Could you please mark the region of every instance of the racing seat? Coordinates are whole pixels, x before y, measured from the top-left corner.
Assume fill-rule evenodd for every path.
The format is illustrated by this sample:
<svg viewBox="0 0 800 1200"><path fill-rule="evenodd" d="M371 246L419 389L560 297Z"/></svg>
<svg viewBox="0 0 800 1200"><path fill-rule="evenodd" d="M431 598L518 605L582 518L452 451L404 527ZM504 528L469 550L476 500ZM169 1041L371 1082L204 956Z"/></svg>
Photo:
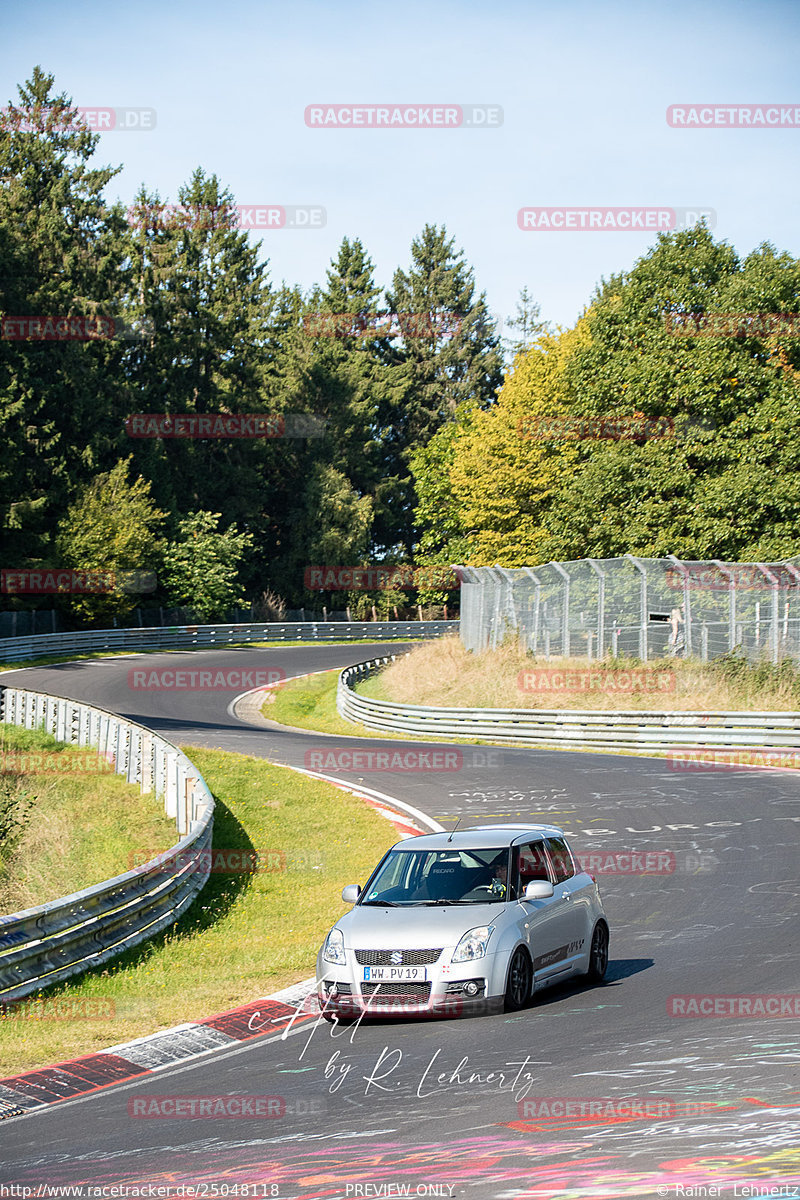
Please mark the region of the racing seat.
<svg viewBox="0 0 800 1200"><path fill-rule="evenodd" d="M463 869L459 863L451 862L436 862L430 869L419 891L420 898L456 900L461 898L464 894L467 883Z"/></svg>

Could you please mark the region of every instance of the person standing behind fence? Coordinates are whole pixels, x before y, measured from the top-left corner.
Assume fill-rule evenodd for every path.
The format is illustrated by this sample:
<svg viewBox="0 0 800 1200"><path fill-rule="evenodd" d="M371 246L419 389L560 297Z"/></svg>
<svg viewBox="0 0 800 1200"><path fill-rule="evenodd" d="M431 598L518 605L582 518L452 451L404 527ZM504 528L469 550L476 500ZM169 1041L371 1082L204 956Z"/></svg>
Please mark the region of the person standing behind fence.
<svg viewBox="0 0 800 1200"><path fill-rule="evenodd" d="M670 620L671 622L671 628L668 645L668 652L670 656L677 656L685 651L685 636L683 626L685 627L684 608L684 604L672 608Z"/></svg>

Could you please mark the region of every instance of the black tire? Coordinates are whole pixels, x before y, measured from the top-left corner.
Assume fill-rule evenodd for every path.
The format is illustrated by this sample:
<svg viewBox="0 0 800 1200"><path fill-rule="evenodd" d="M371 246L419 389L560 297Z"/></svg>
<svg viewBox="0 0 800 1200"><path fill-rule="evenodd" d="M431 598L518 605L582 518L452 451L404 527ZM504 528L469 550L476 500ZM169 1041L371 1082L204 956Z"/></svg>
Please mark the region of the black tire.
<svg viewBox="0 0 800 1200"><path fill-rule="evenodd" d="M521 1010L530 1001L532 982L532 969L530 957L522 947L518 947L513 956L509 965L504 1004L504 1011L513 1012Z"/></svg>
<svg viewBox="0 0 800 1200"><path fill-rule="evenodd" d="M599 921L594 928L586 977L591 983L602 983L605 977L608 965L609 930L605 922Z"/></svg>

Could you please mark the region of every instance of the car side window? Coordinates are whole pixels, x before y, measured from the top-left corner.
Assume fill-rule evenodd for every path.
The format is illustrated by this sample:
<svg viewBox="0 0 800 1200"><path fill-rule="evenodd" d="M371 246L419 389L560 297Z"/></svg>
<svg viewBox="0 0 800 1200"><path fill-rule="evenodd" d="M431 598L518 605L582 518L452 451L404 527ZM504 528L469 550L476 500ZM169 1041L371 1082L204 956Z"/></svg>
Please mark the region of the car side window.
<svg viewBox="0 0 800 1200"><path fill-rule="evenodd" d="M547 843L554 869L557 883L562 882L574 876L575 871L570 852L565 839L552 837L547 839Z"/></svg>
<svg viewBox="0 0 800 1200"><path fill-rule="evenodd" d="M540 841L519 846L516 895L522 897L527 884L536 880L550 881L550 875L543 843Z"/></svg>

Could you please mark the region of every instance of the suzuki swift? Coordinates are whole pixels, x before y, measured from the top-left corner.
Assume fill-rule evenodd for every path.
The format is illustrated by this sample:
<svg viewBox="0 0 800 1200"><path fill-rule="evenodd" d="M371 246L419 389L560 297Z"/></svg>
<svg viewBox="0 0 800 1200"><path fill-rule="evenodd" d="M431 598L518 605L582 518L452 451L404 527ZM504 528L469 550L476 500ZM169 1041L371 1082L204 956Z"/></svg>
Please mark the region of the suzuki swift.
<svg viewBox="0 0 800 1200"><path fill-rule="evenodd" d="M579 974L601 983L607 970L609 931L596 880L579 869L562 830L551 825L492 825L410 838L389 849L364 886L348 885L341 898L354 906L331 928L317 958L317 985L320 1008L327 1019L358 1016L443 1015L500 1008L519 1011L536 991Z"/></svg>

